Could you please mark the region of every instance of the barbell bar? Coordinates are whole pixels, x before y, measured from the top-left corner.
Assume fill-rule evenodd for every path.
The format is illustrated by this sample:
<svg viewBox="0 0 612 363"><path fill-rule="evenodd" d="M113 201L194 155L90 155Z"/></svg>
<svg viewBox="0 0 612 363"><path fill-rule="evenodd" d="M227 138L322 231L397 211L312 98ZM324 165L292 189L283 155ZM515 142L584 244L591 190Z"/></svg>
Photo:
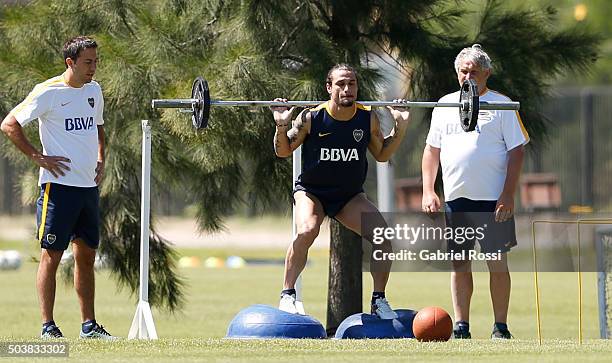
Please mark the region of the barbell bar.
<svg viewBox="0 0 612 363"><path fill-rule="evenodd" d="M327 101L294 101L290 100L286 102L264 101L239 101L241 100L228 101L218 100L210 99L210 106L243 107L277 107L288 106L305 107L319 105ZM424 108L447 107L465 107L459 102L451 103L441 102L430 102L406 101L401 103L390 101L356 101L364 106L379 107L391 106L396 107L409 107ZM190 108L200 102L198 99L153 99L152 104L153 109L166 108ZM517 110L521 107L519 102L480 101L480 109L485 110Z"/></svg>
<svg viewBox="0 0 612 363"><path fill-rule="evenodd" d="M208 124L210 107L214 106L227 107L280 107L287 106L306 107L319 105L327 101L294 101L282 102L270 101L214 100L210 98L208 84L204 77L197 77L193 83L192 92L192 97L188 99L152 99L152 109L169 108L186 109L183 111L192 113L192 122L195 128L200 129L206 128ZM519 110L520 102L507 102L479 101L476 83L472 80L466 80L462 85L458 102L436 102L414 101L397 102L389 101L356 101L364 106L379 107L391 106L398 107L432 108L439 107L455 107L459 109L461 125L465 132L473 131L476 127L479 110Z"/></svg>

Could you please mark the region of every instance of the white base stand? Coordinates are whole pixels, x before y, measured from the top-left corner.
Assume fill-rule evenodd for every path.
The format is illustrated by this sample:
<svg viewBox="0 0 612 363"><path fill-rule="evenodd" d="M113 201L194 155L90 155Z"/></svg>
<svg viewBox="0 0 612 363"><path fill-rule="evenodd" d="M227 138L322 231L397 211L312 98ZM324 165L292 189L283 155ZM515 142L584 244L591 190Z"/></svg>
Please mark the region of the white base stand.
<svg viewBox="0 0 612 363"><path fill-rule="evenodd" d="M141 300L138 304L134 318L128 335L128 339L158 339L156 329L154 323L151 309L149 303Z"/></svg>

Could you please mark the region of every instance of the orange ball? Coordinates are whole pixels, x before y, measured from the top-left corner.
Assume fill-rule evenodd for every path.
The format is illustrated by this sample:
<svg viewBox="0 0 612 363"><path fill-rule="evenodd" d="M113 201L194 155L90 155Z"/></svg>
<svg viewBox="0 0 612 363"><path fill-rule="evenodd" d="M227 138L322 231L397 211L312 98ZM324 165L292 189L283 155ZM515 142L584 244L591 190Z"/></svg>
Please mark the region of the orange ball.
<svg viewBox="0 0 612 363"><path fill-rule="evenodd" d="M448 341L452 333L452 320L448 313L443 309L439 307L425 307L418 312L413 321L413 332L416 338L420 341Z"/></svg>

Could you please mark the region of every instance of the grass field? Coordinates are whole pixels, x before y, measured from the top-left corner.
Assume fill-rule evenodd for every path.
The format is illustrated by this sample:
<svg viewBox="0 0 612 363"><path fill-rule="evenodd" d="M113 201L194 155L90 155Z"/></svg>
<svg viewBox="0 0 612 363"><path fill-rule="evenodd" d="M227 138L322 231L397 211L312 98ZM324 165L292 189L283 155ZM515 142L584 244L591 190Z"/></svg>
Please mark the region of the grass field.
<svg viewBox="0 0 612 363"><path fill-rule="evenodd" d="M55 320L68 338L71 359L89 359L108 362L115 361L277 361L289 359L297 361L391 361L414 359L421 361L565 361L612 361L612 343L598 339L596 278L594 273L584 274L584 344L577 344L578 316L577 276L571 273L541 273L540 278L544 345L537 344L533 278L533 273L513 273L513 288L509 318L509 326L516 339L512 341L492 341L488 339L493 321L488 290L488 274L476 272L471 321L473 340L442 343L420 343L413 340L324 341L304 340L223 340L229 322L238 311L249 305L257 303L276 305L282 276L282 266L270 265L231 269L225 268L209 269L202 267L180 269L188 284L186 305L183 311L173 314L154 309L153 313L160 340L154 342L122 341L113 343L80 341L76 339L80 325L79 308L74 290L59 283L55 311ZM40 333L39 312L35 288L36 262L26 262L19 271L0 271L0 342L31 341ZM388 296L394 307L418 309L431 305L438 305L451 312L448 273L396 273L391 277ZM114 282L106 270L97 273L97 319L115 335L126 337L135 309L136 299L125 291L117 291ZM304 299L307 312L325 324L327 271L327 250L311 250L310 264L304 274ZM283 250L226 250L202 249L179 249L180 255L201 257L239 255L245 257L283 258ZM0 249L19 249L28 256L38 254L35 245L2 241ZM371 285L370 277L364 273L364 307L367 306Z"/></svg>

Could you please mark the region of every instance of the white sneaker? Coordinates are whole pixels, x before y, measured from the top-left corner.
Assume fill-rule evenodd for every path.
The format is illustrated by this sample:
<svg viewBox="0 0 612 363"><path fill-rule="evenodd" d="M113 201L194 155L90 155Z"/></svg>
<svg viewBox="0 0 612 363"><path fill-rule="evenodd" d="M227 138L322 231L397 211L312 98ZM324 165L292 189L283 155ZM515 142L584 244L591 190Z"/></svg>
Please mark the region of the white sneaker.
<svg viewBox="0 0 612 363"><path fill-rule="evenodd" d="M296 302L296 296L292 294L291 295L287 294L283 294L281 297L279 304L279 310L287 312L293 314L297 314L299 313L297 308L295 304Z"/></svg>
<svg viewBox="0 0 612 363"><path fill-rule="evenodd" d="M391 308L386 298L377 298L371 308L371 313L377 315L381 319L397 319L398 317L397 313Z"/></svg>
<svg viewBox="0 0 612 363"><path fill-rule="evenodd" d="M85 339L97 339L113 341L114 340L118 340L119 338L111 335L111 334L104 329L104 327L96 323L95 327L89 332L85 333L81 330L80 334L80 338Z"/></svg>

